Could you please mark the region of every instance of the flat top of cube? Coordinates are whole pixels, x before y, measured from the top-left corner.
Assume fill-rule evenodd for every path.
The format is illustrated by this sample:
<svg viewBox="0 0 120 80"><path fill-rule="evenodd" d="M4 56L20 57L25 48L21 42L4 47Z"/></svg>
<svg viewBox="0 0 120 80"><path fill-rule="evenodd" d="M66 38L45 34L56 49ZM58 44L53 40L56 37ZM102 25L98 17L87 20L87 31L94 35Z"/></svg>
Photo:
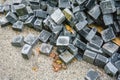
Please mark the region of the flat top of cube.
<svg viewBox="0 0 120 80"><path fill-rule="evenodd" d="M28 54L28 53L32 47L33 46L31 46L27 44L25 44L22 49L22 54Z"/></svg>

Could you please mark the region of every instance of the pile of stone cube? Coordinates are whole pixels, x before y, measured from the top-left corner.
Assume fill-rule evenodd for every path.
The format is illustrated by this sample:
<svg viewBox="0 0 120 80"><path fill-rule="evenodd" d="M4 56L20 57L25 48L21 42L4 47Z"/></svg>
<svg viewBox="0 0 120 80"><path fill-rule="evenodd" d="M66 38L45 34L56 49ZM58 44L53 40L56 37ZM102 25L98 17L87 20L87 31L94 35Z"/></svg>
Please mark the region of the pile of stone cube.
<svg viewBox="0 0 120 80"><path fill-rule="evenodd" d="M63 62L67 64L69 63L75 58L79 60L84 60L87 62L97 66L104 69L106 73L112 76L116 76L120 75L120 46L116 44L111 40L113 40L117 37L120 37L120 0L13 0L10 4L6 1L4 4L0 4L0 13L4 13L7 15L3 17L1 17L0 22L1 27L4 27L8 25L12 25L12 29L17 31L21 31L22 32L25 26L30 27L41 33L37 36L32 35L34 34L28 34L28 36L24 37L21 35L16 36L12 41L12 45L15 46L19 47L23 47L22 51L21 52L23 56L25 59L29 59L32 53L32 49L39 41L43 43L40 46L40 52L46 55L50 55L50 54L53 49L53 47L57 47L57 50L56 50L59 55L59 57ZM96 27L88 27L92 24L102 26L103 29L101 33L98 33L98 31ZM70 27L72 31L69 30L66 26L66 25Z"/></svg>

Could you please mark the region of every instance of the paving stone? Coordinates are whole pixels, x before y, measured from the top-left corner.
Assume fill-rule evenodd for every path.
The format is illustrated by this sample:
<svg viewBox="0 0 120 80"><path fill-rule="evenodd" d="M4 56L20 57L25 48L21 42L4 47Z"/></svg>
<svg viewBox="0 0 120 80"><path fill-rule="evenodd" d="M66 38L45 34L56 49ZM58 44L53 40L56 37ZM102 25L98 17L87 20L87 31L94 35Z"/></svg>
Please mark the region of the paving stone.
<svg viewBox="0 0 120 80"><path fill-rule="evenodd" d="M41 31L43 27L43 23L42 19L39 19L37 18L34 23L34 27L37 31Z"/></svg>
<svg viewBox="0 0 120 80"><path fill-rule="evenodd" d="M14 8L18 5L11 5L11 10L10 11L15 14L16 14L16 9Z"/></svg>
<svg viewBox="0 0 120 80"><path fill-rule="evenodd" d="M28 18L25 22L25 24L29 27L33 27L34 25L34 23L36 19L34 15L33 15L29 17Z"/></svg>
<svg viewBox="0 0 120 80"><path fill-rule="evenodd" d="M98 16L99 17L101 13L100 10L99 5L94 6L93 8L88 11L88 14L96 20L97 18L98 20Z"/></svg>
<svg viewBox="0 0 120 80"><path fill-rule="evenodd" d="M25 5L24 4L20 4L16 6L15 5L15 9L18 16L21 16L29 14L28 13Z"/></svg>
<svg viewBox="0 0 120 80"><path fill-rule="evenodd" d="M58 4L59 8L70 8L71 6L70 5L70 1L68 0L59 0L59 2L58 3L60 4Z"/></svg>
<svg viewBox="0 0 120 80"><path fill-rule="evenodd" d="M78 54L75 55L75 57L78 61L82 61L83 60L83 56L82 55L78 53Z"/></svg>
<svg viewBox="0 0 120 80"><path fill-rule="evenodd" d="M116 61L120 60L119 55L119 53L115 52L110 58L110 62L114 64L115 64Z"/></svg>
<svg viewBox="0 0 120 80"><path fill-rule="evenodd" d="M6 19L12 24L13 24L17 21L17 17L14 13L10 12L9 11L6 15Z"/></svg>
<svg viewBox="0 0 120 80"><path fill-rule="evenodd" d="M31 45L32 47L35 43L34 42L36 39L36 37L32 34L31 33L27 35L24 40L25 43Z"/></svg>
<svg viewBox="0 0 120 80"><path fill-rule="evenodd" d="M47 2L43 1L40 2L40 7L42 10L46 10L47 8Z"/></svg>
<svg viewBox="0 0 120 80"><path fill-rule="evenodd" d="M79 5L84 3L86 0L76 0L76 1Z"/></svg>
<svg viewBox="0 0 120 80"><path fill-rule="evenodd" d="M118 22L116 21L115 20L113 24L115 25L112 27L116 34L119 34L120 30L120 27L118 26L120 26Z"/></svg>
<svg viewBox="0 0 120 80"><path fill-rule="evenodd" d="M113 24L113 15L111 14L106 14L104 15L103 16L103 20L105 24L105 25L109 25Z"/></svg>
<svg viewBox="0 0 120 80"><path fill-rule="evenodd" d="M79 31L83 29L87 24L88 23L87 20L83 20L85 21L80 21L74 26L76 26L76 30Z"/></svg>
<svg viewBox="0 0 120 80"><path fill-rule="evenodd" d="M9 12L10 11L10 7L12 7L8 4L4 4L4 10L5 12Z"/></svg>
<svg viewBox="0 0 120 80"><path fill-rule="evenodd" d="M73 41L73 44L77 47L82 50L85 50L86 48L86 44L77 38Z"/></svg>
<svg viewBox="0 0 120 80"><path fill-rule="evenodd" d="M101 35L104 41L107 42L112 40L116 38L116 37L115 33L114 33L112 28L110 27L106 29L101 32Z"/></svg>
<svg viewBox="0 0 120 80"><path fill-rule="evenodd" d="M1 27L5 27L5 26L9 25L9 21L5 18L7 17L0 17L0 25Z"/></svg>
<svg viewBox="0 0 120 80"><path fill-rule="evenodd" d="M24 26L23 22L21 21L17 21L17 22L13 24L12 28L14 29L12 30L22 31Z"/></svg>
<svg viewBox="0 0 120 80"><path fill-rule="evenodd" d="M29 15L30 15L34 14L32 8L30 6L26 6L27 11Z"/></svg>
<svg viewBox="0 0 120 80"><path fill-rule="evenodd" d="M57 53L59 54L64 53L67 49L67 47L65 46L58 46L57 49Z"/></svg>
<svg viewBox="0 0 120 80"><path fill-rule="evenodd" d="M59 34L51 33L51 35L49 39L50 44L52 45L56 45L57 37L58 39Z"/></svg>
<svg viewBox="0 0 120 80"><path fill-rule="evenodd" d="M95 60L94 64L99 67L104 68L104 67L108 62L108 58L100 54L98 54L95 59Z"/></svg>
<svg viewBox="0 0 120 80"><path fill-rule="evenodd" d="M97 29L96 28L92 28L91 30L86 37L86 40L91 41L97 32Z"/></svg>
<svg viewBox="0 0 120 80"><path fill-rule="evenodd" d="M57 6L58 2L58 0L47 0L47 2L50 6L54 7Z"/></svg>
<svg viewBox="0 0 120 80"><path fill-rule="evenodd" d="M22 3L23 0L13 0L13 4L17 5Z"/></svg>
<svg viewBox="0 0 120 80"><path fill-rule="evenodd" d="M95 6L96 5L96 1L94 0L88 0L88 1L85 6L88 10L89 10Z"/></svg>
<svg viewBox="0 0 120 80"><path fill-rule="evenodd" d="M36 4L37 6L40 2L40 0L30 0L28 1L32 4Z"/></svg>
<svg viewBox="0 0 120 80"><path fill-rule="evenodd" d="M39 18L45 19L47 16L47 12L40 9L36 9L38 10L34 10L35 16Z"/></svg>
<svg viewBox="0 0 120 80"><path fill-rule="evenodd" d="M47 42L51 35L51 33L45 30L42 30L39 36L39 40L43 42Z"/></svg>
<svg viewBox="0 0 120 80"><path fill-rule="evenodd" d="M4 11L4 7L1 3L0 5L0 13L3 13Z"/></svg>
<svg viewBox="0 0 120 80"><path fill-rule="evenodd" d="M89 50L85 50L83 57L83 61L84 60L89 63L93 64L95 59L97 55L98 54Z"/></svg>
<svg viewBox="0 0 120 80"><path fill-rule="evenodd" d="M76 12L75 15L75 17L77 21L82 21L86 20L87 17L86 16L84 12L78 11L80 12Z"/></svg>
<svg viewBox="0 0 120 80"><path fill-rule="evenodd" d="M51 18L58 24L60 24L65 20L65 16L64 15L60 9L56 9L58 10L55 10L53 14L51 14Z"/></svg>
<svg viewBox="0 0 120 80"><path fill-rule="evenodd" d="M100 7L102 11L103 15L104 14L114 13L116 10L115 5L113 0L104 0L100 2Z"/></svg>
<svg viewBox="0 0 120 80"><path fill-rule="evenodd" d="M120 80L120 73L117 78L117 80Z"/></svg>
<svg viewBox="0 0 120 80"><path fill-rule="evenodd" d="M100 76L99 73L92 69L90 69L87 73L86 77L85 75L85 80L100 80Z"/></svg>
<svg viewBox="0 0 120 80"><path fill-rule="evenodd" d="M22 15L24 16L20 16L17 18L21 21L25 22L29 17L29 15Z"/></svg>
<svg viewBox="0 0 120 80"><path fill-rule="evenodd" d="M103 43L103 42L102 38L96 35L90 40L90 46L91 46L97 49L100 49Z"/></svg>
<svg viewBox="0 0 120 80"><path fill-rule="evenodd" d="M78 53L78 48L76 47L72 44L71 44L69 45L68 46L68 51L74 55L77 55Z"/></svg>
<svg viewBox="0 0 120 80"><path fill-rule="evenodd" d="M49 27L53 33L57 34L58 33L62 30L64 26L63 25L53 24L54 25L50 26Z"/></svg>
<svg viewBox="0 0 120 80"><path fill-rule="evenodd" d="M47 5L47 12L50 16L57 8L58 7L53 7L49 5Z"/></svg>
<svg viewBox="0 0 120 80"><path fill-rule="evenodd" d="M48 56L49 56L52 50L53 46L49 44L43 43L42 43L40 47L40 52Z"/></svg>
<svg viewBox="0 0 120 80"><path fill-rule="evenodd" d="M73 6L72 4L72 12L75 13L80 11L80 6Z"/></svg>
<svg viewBox="0 0 120 80"><path fill-rule="evenodd" d="M27 44L25 44L22 49L21 53L22 53L23 58L28 59L31 57L32 53L32 46L31 46Z"/></svg>
<svg viewBox="0 0 120 80"><path fill-rule="evenodd" d="M109 64L108 62L104 68L105 72L109 75L111 76L115 76L117 74L118 70L110 61Z"/></svg>
<svg viewBox="0 0 120 80"><path fill-rule="evenodd" d="M67 46L71 43L69 43L70 41L70 37L68 36L59 36L56 43L56 46Z"/></svg>
<svg viewBox="0 0 120 80"><path fill-rule="evenodd" d="M72 61L74 57L69 51L66 51L64 52L59 55L60 59L64 61L64 63L68 64L68 63Z"/></svg>
<svg viewBox="0 0 120 80"><path fill-rule="evenodd" d="M30 7L33 9L31 10L36 10L40 9L40 4L30 4Z"/></svg>
<svg viewBox="0 0 120 80"><path fill-rule="evenodd" d="M24 37L21 35L17 35L19 36L14 37L12 40L11 44L14 46L18 47L22 47L24 44Z"/></svg>
<svg viewBox="0 0 120 80"><path fill-rule="evenodd" d="M104 51L107 55L111 56L118 50L119 46L112 42L109 42L105 43L102 47L103 53Z"/></svg>
<svg viewBox="0 0 120 80"><path fill-rule="evenodd" d="M120 60L119 60L115 62L115 66L118 70L120 74Z"/></svg>

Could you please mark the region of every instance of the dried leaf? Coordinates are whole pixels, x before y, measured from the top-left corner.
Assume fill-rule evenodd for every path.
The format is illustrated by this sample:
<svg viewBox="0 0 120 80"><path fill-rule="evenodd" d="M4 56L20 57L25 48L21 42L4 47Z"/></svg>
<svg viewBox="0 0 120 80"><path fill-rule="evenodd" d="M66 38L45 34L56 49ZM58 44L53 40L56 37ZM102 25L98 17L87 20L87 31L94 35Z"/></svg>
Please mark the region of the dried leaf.
<svg viewBox="0 0 120 80"><path fill-rule="evenodd" d="M56 60L57 65L58 64L62 64L62 61L60 60Z"/></svg>
<svg viewBox="0 0 120 80"><path fill-rule="evenodd" d="M32 69L33 71L37 72L38 71L38 67L37 66L33 66Z"/></svg>
<svg viewBox="0 0 120 80"><path fill-rule="evenodd" d="M74 30L68 25L65 25L66 29L70 32L74 34Z"/></svg>
<svg viewBox="0 0 120 80"><path fill-rule="evenodd" d="M60 64L56 64L58 63L53 62L53 64L52 64L55 72L60 71L58 70L62 69L62 65Z"/></svg>
<svg viewBox="0 0 120 80"><path fill-rule="evenodd" d="M36 48L35 51L39 54L40 53L40 49L38 48Z"/></svg>
<svg viewBox="0 0 120 80"><path fill-rule="evenodd" d="M51 58L55 58L56 54L55 53L51 53L50 56Z"/></svg>

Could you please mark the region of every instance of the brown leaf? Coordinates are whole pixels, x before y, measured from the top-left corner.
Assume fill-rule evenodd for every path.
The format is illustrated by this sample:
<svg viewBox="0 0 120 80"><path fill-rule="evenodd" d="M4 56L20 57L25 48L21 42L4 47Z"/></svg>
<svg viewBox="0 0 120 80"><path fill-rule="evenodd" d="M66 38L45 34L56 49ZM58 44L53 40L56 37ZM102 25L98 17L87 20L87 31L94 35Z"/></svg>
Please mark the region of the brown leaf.
<svg viewBox="0 0 120 80"><path fill-rule="evenodd" d="M55 58L56 54L55 53L51 53L50 56L51 58Z"/></svg>

